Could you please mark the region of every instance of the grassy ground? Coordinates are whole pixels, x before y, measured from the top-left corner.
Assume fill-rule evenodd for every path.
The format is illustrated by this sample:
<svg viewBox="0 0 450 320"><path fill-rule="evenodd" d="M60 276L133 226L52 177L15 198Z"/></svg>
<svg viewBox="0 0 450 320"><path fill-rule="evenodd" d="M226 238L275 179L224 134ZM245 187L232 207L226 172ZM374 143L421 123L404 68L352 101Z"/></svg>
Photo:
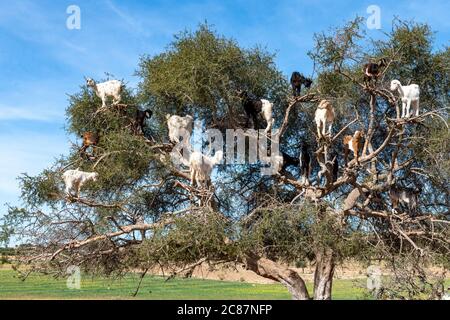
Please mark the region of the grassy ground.
<svg viewBox="0 0 450 320"><path fill-rule="evenodd" d="M69 290L64 279L56 280L49 276L32 275L24 282L17 278L15 272L11 270L0 269L0 299L109 299L153 299L157 300L172 299L187 299L191 300L206 299L232 300L237 299L268 299L272 300L281 299L290 299L290 295L283 286L276 284L252 284L236 282L228 282L194 279L174 279L166 282L164 278L159 277L147 276L142 283L140 292L136 298L131 297L139 281L136 275L130 275L120 280L113 281L108 279L86 277L82 279L81 290ZM360 289L365 284L364 280L335 280L333 289L334 299L364 299L364 290Z"/></svg>

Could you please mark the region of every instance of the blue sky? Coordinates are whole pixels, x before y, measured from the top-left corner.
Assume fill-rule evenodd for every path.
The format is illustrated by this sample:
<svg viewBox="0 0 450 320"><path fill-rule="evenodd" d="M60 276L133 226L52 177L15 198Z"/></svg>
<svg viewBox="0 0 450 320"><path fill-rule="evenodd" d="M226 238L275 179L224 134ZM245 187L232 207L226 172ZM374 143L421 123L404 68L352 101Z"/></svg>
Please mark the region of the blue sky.
<svg viewBox="0 0 450 320"><path fill-rule="evenodd" d="M16 0L12 1L0 0L0 142L2 149L0 160L0 216L4 211L3 203L20 204L18 197L19 193L16 177L22 173L36 174L53 162L54 158L67 152L71 141L64 131L67 94L76 92L82 83L84 75L99 79L107 72L127 81L133 87L140 81L134 74L141 54L155 55L162 51L172 39L172 35L186 28L193 29L200 23L206 21L214 26L219 33L235 38L240 44L247 47L260 44L277 53L277 64L286 75L295 68L309 75L312 70L312 64L306 54L313 44L313 34L328 29L356 16L368 16L365 9L373 3L381 8L382 31L389 31L393 16L429 23L437 33L436 42L438 48L448 45L450 21L447 16L450 11L450 2L446 0L414 1L401 0L395 1L343 1L323 0L319 1L289 0L284 1L242 0L149 1L123 0L70 1L56 0ZM70 30L66 29L67 9L68 5L78 5L81 10L81 30ZM373 30L368 33L375 36L382 34L380 30Z"/></svg>

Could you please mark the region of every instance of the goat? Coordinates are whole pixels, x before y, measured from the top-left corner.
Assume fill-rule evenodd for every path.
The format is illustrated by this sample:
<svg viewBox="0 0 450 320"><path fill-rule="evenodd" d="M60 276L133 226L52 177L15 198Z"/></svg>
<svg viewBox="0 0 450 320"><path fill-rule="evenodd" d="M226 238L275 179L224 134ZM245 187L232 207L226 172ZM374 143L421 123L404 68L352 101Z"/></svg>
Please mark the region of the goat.
<svg viewBox="0 0 450 320"><path fill-rule="evenodd" d="M284 152L281 152L282 162L281 172L282 171L284 171L288 168L286 167L293 166L298 167L300 164L300 159L298 158L293 157L288 154Z"/></svg>
<svg viewBox="0 0 450 320"><path fill-rule="evenodd" d="M299 159L299 163L300 169L302 173L302 184L306 185L309 184L309 178L311 174L312 168L312 159L309 153L309 148L307 144L305 142L302 147L301 153Z"/></svg>
<svg viewBox="0 0 450 320"><path fill-rule="evenodd" d="M332 173L333 183L337 181L339 173L339 162L337 157L336 155L333 159L332 164L333 162Z"/></svg>
<svg viewBox="0 0 450 320"><path fill-rule="evenodd" d="M93 172L91 173L81 171L78 169L74 170L69 170L65 171L62 177L65 184L65 192L67 196L73 196L78 197L81 189L88 181L93 181L93 182L97 181L98 177L98 173ZM71 191L75 190L75 195L71 195Z"/></svg>
<svg viewBox="0 0 450 320"><path fill-rule="evenodd" d="M121 102L121 97L122 91L124 86L122 82L117 80L112 80L105 82L97 84L94 80L90 78L86 78L86 82L87 86L93 89L96 94L102 101L102 108L106 108L107 97L113 97L113 104L116 105Z"/></svg>
<svg viewBox="0 0 450 320"><path fill-rule="evenodd" d="M150 119L152 117L153 113L150 109L144 110L145 111L139 109L136 111L135 120L135 132L137 133L139 132L143 134L144 132L145 124L146 120Z"/></svg>
<svg viewBox="0 0 450 320"><path fill-rule="evenodd" d="M378 78L381 73L382 69L382 68L386 67L387 63L385 58L381 58L377 63L370 62L370 63L365 64L363 68L364 76L364 81L366 84L373 80L377 81Z"/></svg>
<svg viewBox="0 0 450 320"><path fill-rule="evenodd" d="M343 138L344 150L345 165L347 166L348 162L348 156L349 150L352 151L356 160L357 165L359 165L359 151L362 145L362 138L364 138L364 132L362 131L356 130L353 136L349 135L348 135Z"/></svg>
<svg viewBox="0 0 450 320"><path fill-rule="evenodd" d="M412 215L416 214L418 203L418 196L421 191L420 187L418 190L410 189L405 188L401 189L395 187L391 187L389 191L389 196L391 201L392 207L392 211L393 213L397 212L398 207L400 203L407 204L409 210Z"/></svg>
<svg viewBox="0 0 450 320"><path fill-rule="evenodd" d="M315 113L315 121L317 126L317 130L319 139L327 134L326 133L326 126L328 123L329 127L328 130L328 134L331 135L332 128L335 117L335 112L333 107L331 103L327 100L322 100L319 104Z"/></svg>
<svg viewBox="0 0 450 320"><path fill-rule="evenodd" d="M312 80L303 76L303 75L296 71L294 71L291 76L290 82L293 90L293 94L295 98L301 94L301 88L303 84L308 89L310 88L312 84Z"/></svg>
<svg viewBox="0 0 450 320"><path fill-rule="evenodd" d="M193 117L189 115L184 117L182 117L175 115L172 116L168 114L166 117L169 131L169 138L172 143L180 143L180 136L182 136L186 139L182 140L185 144L189 144L189 140L193 130ZM184 137L187 132L188 136Z"/></svg>
<svg viewBox="0 0 450 320"><path fill-rule="evenodd" d="M99 140L100 138L98 133L88 132L90 131L86 132L82 135L83 143L83 144L80 150L83 153L85 153L88 148L92 146L93 147L93 151L95 151L95 148L99 142Z"/></svg>
<svg viewBox="0 0 450 320"><path fill-rule="evenodd" d="M200 187L204 186L208 188L211 182L211 174L214 166L218 164L222 161L223 157L223 151L217 151L214 157L209 157L195 150L190 156L189 162L190 168L191 186L198 185L196 186Z"/></svg>
<svg viewBox="0 0 450 320"><path fill-rule="evenodd" d="M318 159L321 170L317 172L317 181L318 185L320 185L322 180L322 177L325 176L327 185L334 183L338 179L339 169L339 165L337 157L335 155L331 161L325 161L325 159L324 158L322 162Z"/></svg>
<svg viewBox="0 0 450 320"><path fill-rule="evenodd" d="M399 92L402 103L402 113L401 118L410 117L410 112L411 104L415 109L415 116L419 116L419 111L420 89L417 84L411 84L407 86L402 86L399 80L391 80L390 90Z"/></svg>
<svg viewBox="0 0 450 320"><path fill-rule="evenodd" d="M270 101L263 99L251 99L246 91L242 91L240 95L242 99L242 103L247 117L246 126L247 129L251 117L253 121L253 128L257 130L259 129L257 116L261 113L267 124L267 126L264 132L267 134L271 129L273 125L274 121L272 113L273 109L273 105Z"/></svg>

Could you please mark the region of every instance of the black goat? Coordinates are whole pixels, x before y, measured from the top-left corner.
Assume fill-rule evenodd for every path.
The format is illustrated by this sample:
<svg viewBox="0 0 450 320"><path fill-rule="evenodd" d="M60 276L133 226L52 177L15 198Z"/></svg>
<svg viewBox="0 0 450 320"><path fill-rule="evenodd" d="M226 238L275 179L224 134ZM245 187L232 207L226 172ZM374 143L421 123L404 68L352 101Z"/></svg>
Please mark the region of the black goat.
<svg viewBox="0 0 450 320"><path fill-rule="evenodd" d="M250 119L251 117L253 121L253 129L259 130L258 118L258 114L261 114L267 124L265 131L266 135L270 131L274 123L273 112L273 103L265 99L251 99L246 91L241 91L240 96L247 119L245 127L248 128Z"/></svg>
<svg viewBox="0 0 450 320"><path fill-rule="evenodd" d="M312 168L312 159L309 153L309 149L308 144L304 143L302 147L302 148L299 161L300 167L302 174L302 183L304 184L309 183L309 178L311 174Z"/></svg>
<svg viewBox="0 0 450 320"><path fill-rule="evenodd" d="M312 84L312 80L303 76L303 75L296 71L294 73L293 71L290 81L293 91L293 95L296 97L300 95L301 93L301 88L303 84L306 88L310 88Z"/></svg>
<svg viewBox="0 0 450 320"><path fill-rule="evenodd" d="M151 118L153 114L153 112L152 111L148 109L143 111L143 110L138 109L136 112L135 119L135 130L136 134L141 133L143 134L144 132L145 124L146 120Z"/></svg>
<svg viewBox="0 0 450 320"><path fill-rule="evenodd" d="M293 166L298 167L300 163L300 159L298 158L291 157L291 156L284 152L281 152L281 154L283 158L283 165L281 170L284 171L288 168L286 167Z"/></svg>
<svg viewBox="0 0 450 320"><path fill-rule="evenodd" d="M387 65L386 60L385 58L381 58L377 63L370 62L370 63L365 64L363 69L364 75L364 81L367 85L371 80L375 80L376 81L381 73L382 69Z"/></svg>
<svg viewBox="0 0 450 320"><path fill-rule="evenodd" d="M333 178L333 183L337 181L339 172L339 164L337 156L335 156L332 162L333 164L332 174Z"/></svg>
<svg viewBox="0 0 450 320"><path fill-rule="evenodd" d="M257 130L259 129L258 122L258 116L262 111L262 101L258 99L251 99L246 91L241 91L240 96L242 100L243 107L247 117L246 123L245 127L248 128L249 124L250 118L252 118L253 124L253 128Z"/></svg>

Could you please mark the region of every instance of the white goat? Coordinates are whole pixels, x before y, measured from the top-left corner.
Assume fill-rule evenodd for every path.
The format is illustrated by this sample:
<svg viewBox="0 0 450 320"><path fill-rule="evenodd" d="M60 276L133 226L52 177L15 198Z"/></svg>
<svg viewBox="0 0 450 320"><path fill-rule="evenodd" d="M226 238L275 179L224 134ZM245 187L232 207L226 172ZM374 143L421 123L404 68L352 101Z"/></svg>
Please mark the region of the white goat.
<svg viewBox="0 0 450 320"><path fill-rule="evenodd" d="M96 94L102 101L102 108L106 108L107 97L113 97L113 104L117 105L121 101L121 97L122 91L124 86L122 82L117 80L112 80L102 83L97 84L93 79L87 78L86 80L87 86L92 88Z"/></svg>
<svg viewBox="0 0 450 320"><path fill-rule="evenodd" d="M335 116L334 108L333 107L331 103L327 100L322 100L319 104L316 110L315 115L315 120L317 127L318 137L320 138L326 135L326 126L328 123L329 127L328 130L328 134L331 135L332 128Z"/></svg>
<svg viewBox="0 0 450 320"><path fill-rule="evenodd" d="M417 84L413 84L406 86L402 86L399 80L392 80L390 87L391 91L398 91L402 102L402 113L401 118L410 117L410 109L412 105L415 110L415 116L419 116L419 107L420 89Z"/></svg>
<svg viewBox="0 0 450 320"><path fill-rule="evenodd" d="M195 151L191 154L189 163L190 167L191 183L194 187L194 183L199 187L203 186L208 187L211 181L211 174L214 166L218 164L222 161L223 157L223 151L217 151L214 157L208 157L197 151Z"/></svg>
<svg viewBox="0 0 450 320"><path fill-rule="evenodd" d="M189 140L193 130L193 117L189 115L184 117L167 115L166 117L169 131L169 138L171 142L176 143L180 143L180 136L182 136L186 139L183 140L185 144L189 144ZM183 136L187 133L189 134L187 137Z"/></svg>
<svg viewBox="0 0 450 320"><path fill-rule="evenodd" d="M267 126L264 132L267 134L272 128L274 121L272 112L273 110L273 104L269 101L265 99L261 99L262 105L261 113L263 117L267 123Z"/></svg>
<svg viewBox="0 0 450 320"><path fill-rule="evenodd" d="M81 171L78 169L74 170L67 170L62 176L64 182L66 187L65 191L68 196L72 196L71 191L75 190L75 197L78 197L81 189L88 181L93 181L93 182L97 181L98 177L98 173L94 172L90 173Z"/></svg>

